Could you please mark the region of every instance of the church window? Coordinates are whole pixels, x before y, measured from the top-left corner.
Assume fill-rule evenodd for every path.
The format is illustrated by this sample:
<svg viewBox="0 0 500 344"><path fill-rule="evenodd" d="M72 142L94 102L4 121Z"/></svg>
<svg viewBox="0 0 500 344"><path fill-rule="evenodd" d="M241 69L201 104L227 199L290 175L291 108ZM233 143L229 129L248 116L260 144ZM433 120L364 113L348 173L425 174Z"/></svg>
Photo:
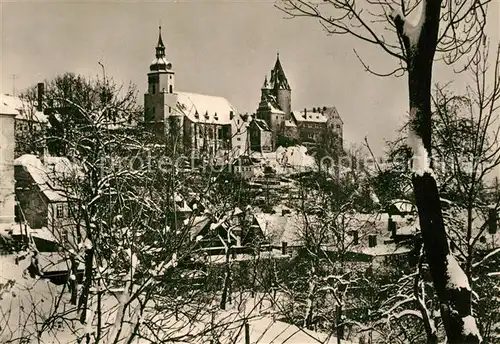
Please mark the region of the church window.
<svg viewBox="0 0 500 344"><path fill-rule="evenodd" d="M169 113L173 112L172 111L172 108L170 106L169 108Z"/></svg>
<svg viewBox="0 0 500 344"><path fill-rule="evenodd" d="M173 93L173 89L172 85L169 85L169 93Z"/></svg>

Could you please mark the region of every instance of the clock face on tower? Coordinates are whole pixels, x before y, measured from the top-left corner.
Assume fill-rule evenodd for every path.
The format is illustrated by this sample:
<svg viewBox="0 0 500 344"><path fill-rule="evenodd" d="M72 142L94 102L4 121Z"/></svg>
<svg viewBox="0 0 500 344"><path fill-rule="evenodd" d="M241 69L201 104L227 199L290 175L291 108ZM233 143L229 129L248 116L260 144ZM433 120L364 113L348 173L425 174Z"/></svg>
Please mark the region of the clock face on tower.
<svg viewBox="0 0 500 344"><path fill-rule="evenodd" d="M172 68L172 64L171 63L167 63L166 68L168 70L170 70Z"/></svg>

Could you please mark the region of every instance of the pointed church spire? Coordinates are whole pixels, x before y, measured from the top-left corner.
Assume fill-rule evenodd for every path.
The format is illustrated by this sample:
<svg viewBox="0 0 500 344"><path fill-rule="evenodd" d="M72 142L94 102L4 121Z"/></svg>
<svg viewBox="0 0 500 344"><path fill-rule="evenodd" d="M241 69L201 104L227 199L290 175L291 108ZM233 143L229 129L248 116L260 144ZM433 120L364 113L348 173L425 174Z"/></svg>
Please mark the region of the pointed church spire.
<svg viewBox="0 0 500 344"><path fill-rule="evenodd" d="M278 51L276 62L274 67L271 73L271 78L270 82L273 88L290 90L290 86L289 85L281 64L279 57L279 53Z"/></svg>
<svg viewBox="0 0 500 344"><path fill-rule="evenodd" d="M161 24L159 27L159 36L157 46L159 46L164 47L164 45L161 34Z"/></svg>
<svg viewBox="0 0 500 344"><path fill-rule="evenodd" d="M161 32L161 26L159 26L159 31L158 42L156 48L156 57L158 58L165 57L165 47L162 39Z"/></svg>
<svg viewBox="0 0 500 344"><path fill-rule="evenodd" d="M263 83L262 89L269 89L269 84L267 79L267 75L265 76L264 85Z"/></svg>
<svg viewBox="0 0 500 344"><path fill-rule="evenodd" d="M167 61L165 51L165 46L162 39L161 30L161 26L159 26L158 42L155 48L156 51L155 58L150 66L150 70L153 71L162 71L171 70L172 66L170 62Z"/></svg>

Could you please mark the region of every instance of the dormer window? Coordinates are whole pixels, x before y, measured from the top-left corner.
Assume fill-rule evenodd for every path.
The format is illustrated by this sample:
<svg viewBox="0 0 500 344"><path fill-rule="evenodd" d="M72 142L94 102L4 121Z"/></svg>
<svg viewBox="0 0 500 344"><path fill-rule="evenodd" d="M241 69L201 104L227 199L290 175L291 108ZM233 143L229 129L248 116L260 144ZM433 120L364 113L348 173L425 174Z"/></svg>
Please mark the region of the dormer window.
<svg viewBox="0 0 500 344"><path fill-rule="evenodd" d="M205 118L208 119L209 118L208 111L205 113Z"/></svg>
<svg viewBox="0 0 500 344"><path fill-rule="evenodd" d="M195 113L195 118L199 118L199 115L197 110Z"/></svg>
<svg viewBox="0 0 500 344"><path fill-rule="evenodd" d="M214 116L215 120L218 120L218 116L216 112L215 112Z"/></svg>

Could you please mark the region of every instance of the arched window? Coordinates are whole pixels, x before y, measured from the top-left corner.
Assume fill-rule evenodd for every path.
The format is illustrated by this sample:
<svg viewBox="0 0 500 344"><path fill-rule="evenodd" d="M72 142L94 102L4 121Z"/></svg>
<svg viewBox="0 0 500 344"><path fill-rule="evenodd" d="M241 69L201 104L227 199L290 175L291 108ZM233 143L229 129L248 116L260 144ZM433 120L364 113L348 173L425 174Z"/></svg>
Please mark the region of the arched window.
<svg viewBox="0 0 500 344"><path fill-rule="evenodd" d="M173 86L171 85L169 85L169 93L173 93Z"/></svg>

